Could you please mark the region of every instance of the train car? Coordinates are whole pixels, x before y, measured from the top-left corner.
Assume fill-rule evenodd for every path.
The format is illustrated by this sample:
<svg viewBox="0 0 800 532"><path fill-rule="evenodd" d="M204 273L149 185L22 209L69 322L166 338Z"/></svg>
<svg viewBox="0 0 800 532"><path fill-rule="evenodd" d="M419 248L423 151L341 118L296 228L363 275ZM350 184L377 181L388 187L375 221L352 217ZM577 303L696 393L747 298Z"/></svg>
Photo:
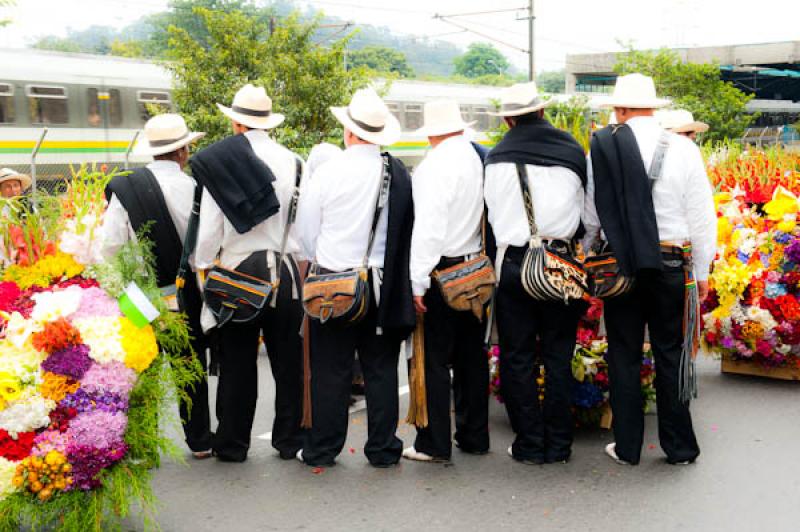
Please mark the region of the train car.
<svg viewBox="0 0 800 532"><path fill-rule="evenodd" d="M44 181L54 182L68 177L70 165L85 163L106 163L112 166L122 166L134 138L153 111L174 109L170 94L172 81L168 72L156 63L143 60L104 56L23 49L0 49L0 140L0 165L28 170L32 152L45 127L47 132L37 158L37 175ZM427 140L413 135L413 131L421 126L423 105L428 100L447 97L459 101L466 120L475 121L475 141L488 143L484 131L498 122L487 114L499 89L495 87L400 80L392 82L386 98L387 104L400 121L406 134L389 150L413 166L420 160L427 148ZM129 161L133 166L144 164L148 160L131 155Z"/></svg>

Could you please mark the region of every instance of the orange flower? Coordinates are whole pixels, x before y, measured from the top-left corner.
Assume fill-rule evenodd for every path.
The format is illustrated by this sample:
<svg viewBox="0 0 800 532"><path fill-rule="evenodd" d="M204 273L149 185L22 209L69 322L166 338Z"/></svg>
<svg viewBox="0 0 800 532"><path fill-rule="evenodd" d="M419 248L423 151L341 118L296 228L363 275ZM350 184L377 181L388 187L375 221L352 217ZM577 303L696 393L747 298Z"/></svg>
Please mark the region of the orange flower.
<svg viewBox="0 0 800 532"><path fill-rule="evenodd" d="M43 380L40 386L41 393L45 398L50 399L58 403L67 395L76 392L80 385L77 381L65 376L49 372L44 372L43 376Z"/></svg>

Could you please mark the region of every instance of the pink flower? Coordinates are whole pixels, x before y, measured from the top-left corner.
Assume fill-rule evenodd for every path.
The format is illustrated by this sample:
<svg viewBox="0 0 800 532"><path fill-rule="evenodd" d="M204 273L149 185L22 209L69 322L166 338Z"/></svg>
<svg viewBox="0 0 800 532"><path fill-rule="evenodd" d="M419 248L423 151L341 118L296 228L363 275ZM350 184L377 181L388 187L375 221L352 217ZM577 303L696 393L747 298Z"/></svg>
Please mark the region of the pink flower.
<svg viewBox="0 0 800 532"><path fill-rule="evenodd" d="M99 317L120 317L121 315L117 301L108 296L104 290L98 287L90 287L82 290L82 296L79 308L70 318L77 319Z"/></svg>
<svg viewBox="0 0 800 532"><path fill-rule="evenodd" d="M107 448L119 445L124 439L124 434L127 427L127 416L122 413L113 413L102 411L81 413L73 419L66 433L73 443L96 448Z"/></svg>
<svg viewBox="0 0 800 532"><path fill-rule="evenodd" d="M127 397L136 382L137 377L135 371L127 367L124 363L117 361L113 361L105 364L94 363L84 375L81 381L81 387L87 392L93 393L108 392Z"/></svg>

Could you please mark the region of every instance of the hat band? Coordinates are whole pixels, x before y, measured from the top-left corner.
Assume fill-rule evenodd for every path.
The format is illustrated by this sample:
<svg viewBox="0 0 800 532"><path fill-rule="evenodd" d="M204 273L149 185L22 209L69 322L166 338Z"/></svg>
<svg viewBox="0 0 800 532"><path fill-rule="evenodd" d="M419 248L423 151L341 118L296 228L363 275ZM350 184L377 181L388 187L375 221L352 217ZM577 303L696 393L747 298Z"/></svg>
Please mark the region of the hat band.
<svg viewBox="0 0 800 532"><path fill-rule="evenodd" d="M231 109L235 112L243 115L255 117L267 117L271 115L271 110L256 110L250 109L235 105L233 105Z"/></svg>
<svg viewBox="0 0 800 532"><path fill-rule="evenodd" d="M372 126L368 124L353 117L351 113L349 107L347 110L347 115L350 120L359 127L364 130L371 133L376 133L380 132L384 130L385 126Z"/></svg>
<svg viewBox="0 0 800 532"><path fill-rule="evenodd" d="M541 97L537 96L529 102L524 104L511 103L502 105L502 111L515 111L532 107L539 105L544 102Z"/></svg>
<svg viewBox="0 0 800 532"><path fill-rule="evenodd" d="M154 148L161 147L176 143L181 141L185 139L190 135L188 131L180 137L171 139L159 140L154 141L148 140L149 145Z"/></svg>

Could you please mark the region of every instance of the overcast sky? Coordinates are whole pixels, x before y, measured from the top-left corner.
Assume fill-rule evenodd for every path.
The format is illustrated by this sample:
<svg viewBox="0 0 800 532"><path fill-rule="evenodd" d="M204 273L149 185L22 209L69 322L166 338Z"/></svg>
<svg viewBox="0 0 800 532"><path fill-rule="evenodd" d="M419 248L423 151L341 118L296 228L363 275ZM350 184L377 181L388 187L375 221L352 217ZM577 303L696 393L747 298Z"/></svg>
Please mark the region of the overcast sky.
<svg viewBox="0 0 800 532"><path fill-rule="evenodd" d="M731 0L536 0L536 50L537 71L563 67L565 54L617 50L617 40L631 41L639 47L736 44L800 39L800 0L762 0L755 2L735 2ZM527 0L334 0L307 1L299 0L300 5L313 5L330 14L356 22L387 26L395 32L442 38L463 46L474 41L488 41L486 37L467 32L451 34L460 30L432 17L437 13L445 15L478 11L519 8L527 5ZM16 0L16 7L0 9L0 18L11 17L14 23L0 30L0 47L23 47L43 34L64 34L68 27L79 29L95 24L121 27L146 14L163 11L168 0ZM527 63L525 54L515 48L527 49L527 20L516 20L527 15L525 10L486 15L459 17L452 20L514 46L497 45L516 64L523 68Z"/></svg>

